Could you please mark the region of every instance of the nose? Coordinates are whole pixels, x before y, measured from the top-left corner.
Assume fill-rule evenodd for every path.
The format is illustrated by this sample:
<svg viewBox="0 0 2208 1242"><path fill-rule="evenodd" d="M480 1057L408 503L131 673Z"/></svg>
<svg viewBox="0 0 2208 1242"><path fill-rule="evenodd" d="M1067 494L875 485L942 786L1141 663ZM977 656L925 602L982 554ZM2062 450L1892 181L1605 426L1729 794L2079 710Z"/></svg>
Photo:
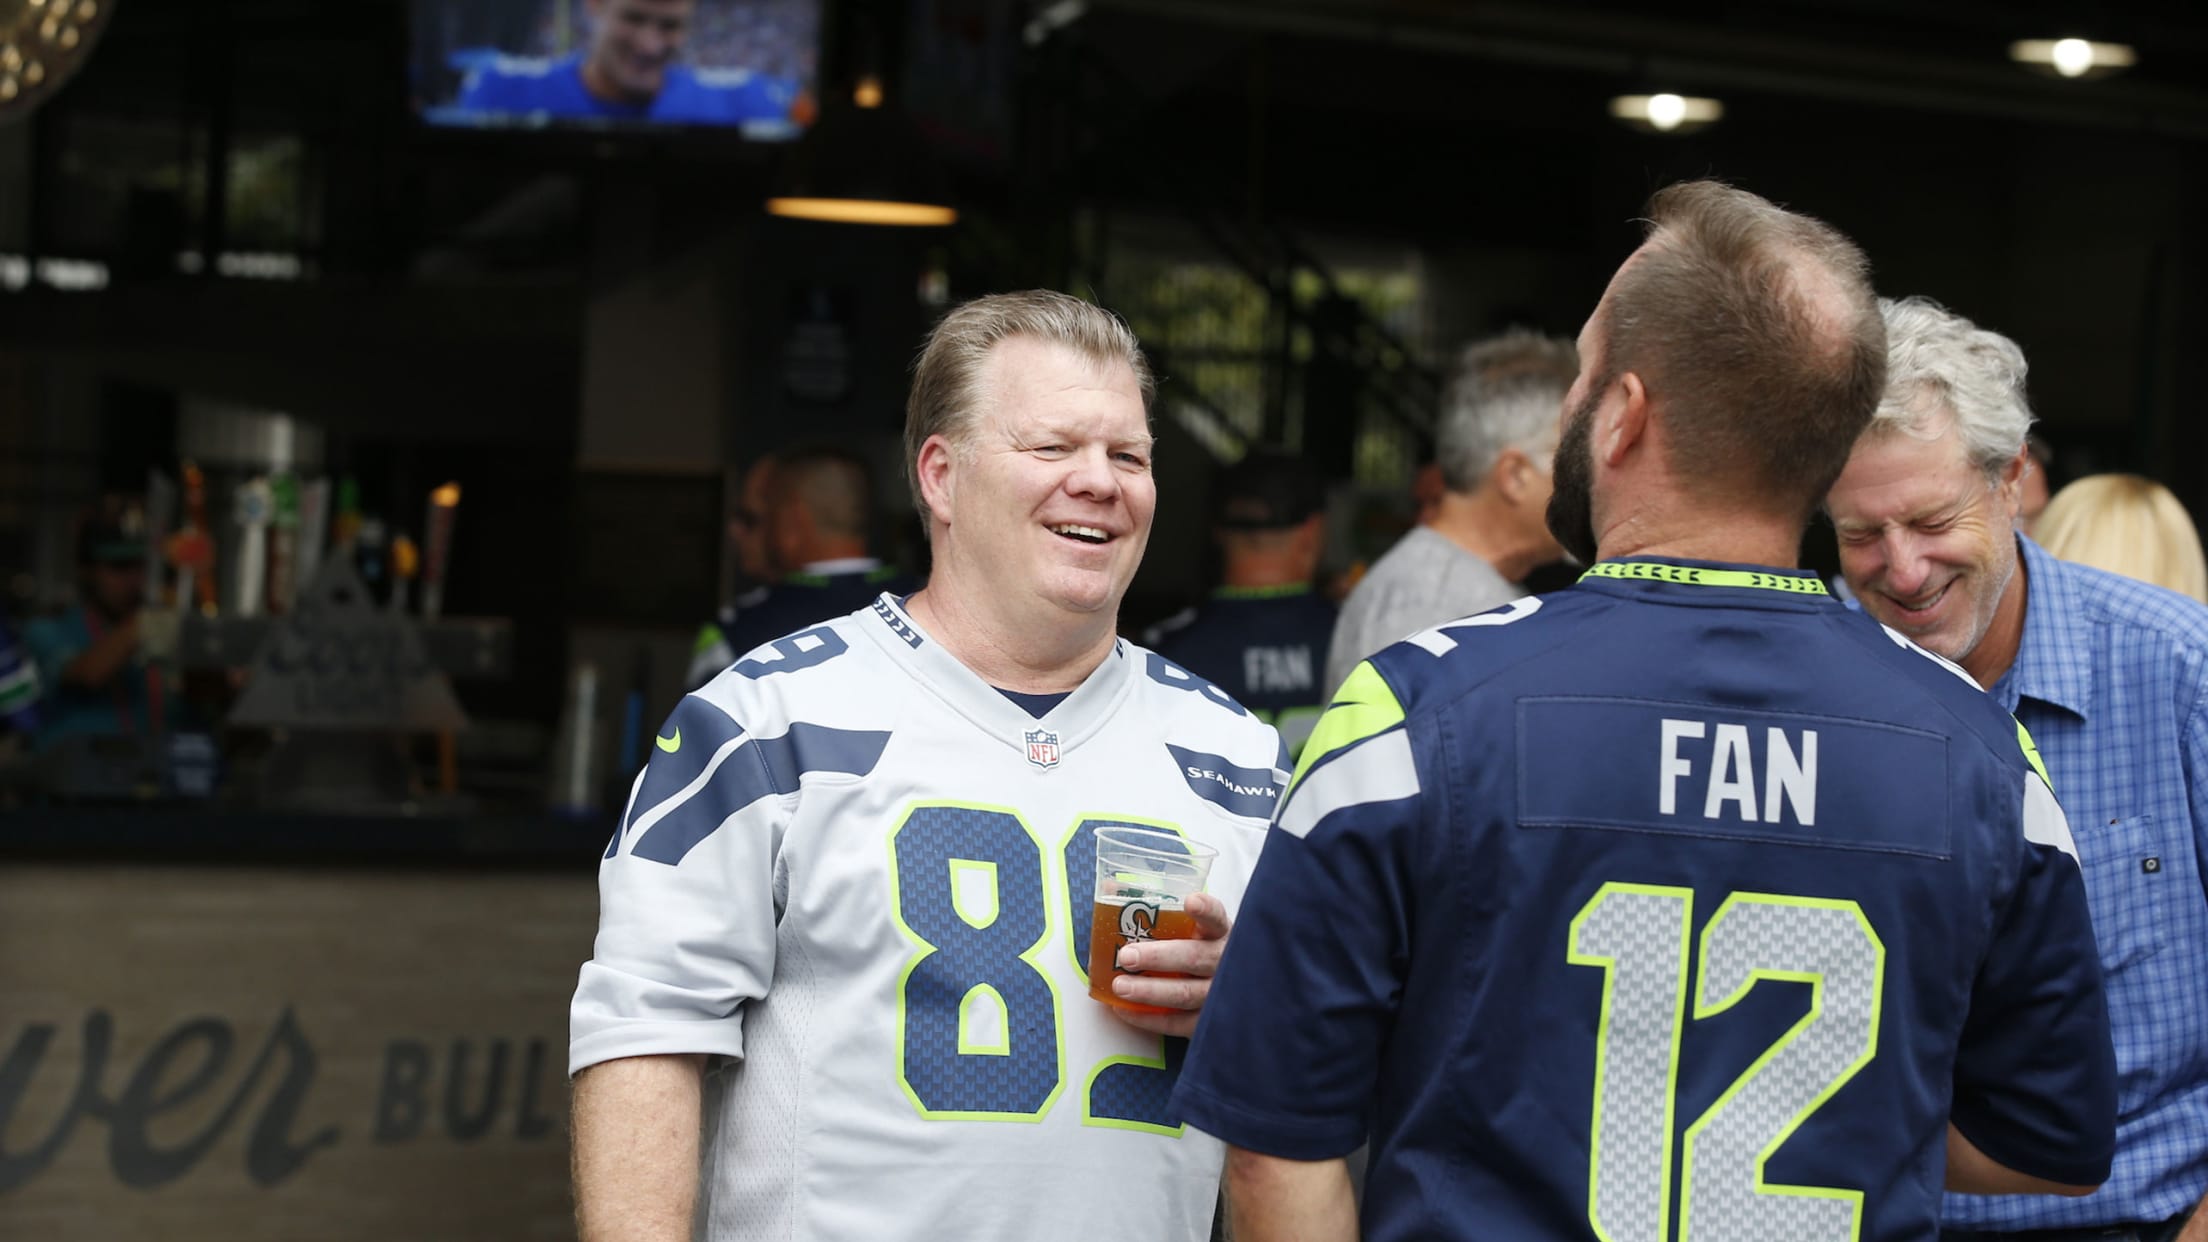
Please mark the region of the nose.
<svg viewBox="0 0 2208 1242"><path fill-rule="evenodd" d="M658 59L669 55L676 41L675 33L647 22L638 30L634 45L639 53L647 58Z"/></svg>
<svg viewBox="0 0 2208 1242"><path fill-rule="evenodd" d="M1906 531L1891 531L1882 537L1880 547L1885 563L1884 576L1886 589L1892 594L1906 598L1913 597L1921 593L1931 577L1933 565L1921 542Z"/></svg>
<svg viewBox="0 0 2208 1242"><path fill-rule="evenodd" d="M1064 485L1069 494L1106 503L1118 498L1120 482L1107 448L1101 445L1087 445L1074 454Z"/></svg>

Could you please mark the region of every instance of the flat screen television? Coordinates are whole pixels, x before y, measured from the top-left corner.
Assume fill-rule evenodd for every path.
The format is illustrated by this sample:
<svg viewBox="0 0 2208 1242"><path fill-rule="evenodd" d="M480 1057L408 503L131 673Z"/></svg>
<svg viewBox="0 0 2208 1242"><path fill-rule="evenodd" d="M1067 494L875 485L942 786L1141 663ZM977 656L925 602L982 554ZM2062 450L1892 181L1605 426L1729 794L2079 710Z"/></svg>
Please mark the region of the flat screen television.
<svg viewBox="0 0 2208 1242"><path fill-rule="evenodd" d="M411 0L411 92L416 113L431 125L476 128L614 129L638 127L731 127L749 138L773 141L793 139L812 118L823 0Z"/></svg>

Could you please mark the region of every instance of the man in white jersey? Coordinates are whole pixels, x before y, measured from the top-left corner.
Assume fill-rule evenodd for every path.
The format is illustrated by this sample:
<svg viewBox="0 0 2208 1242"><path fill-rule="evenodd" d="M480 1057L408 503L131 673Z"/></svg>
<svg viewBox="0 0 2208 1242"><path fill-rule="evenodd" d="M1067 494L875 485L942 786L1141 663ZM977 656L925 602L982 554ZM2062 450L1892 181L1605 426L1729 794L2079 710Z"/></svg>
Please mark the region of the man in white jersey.
<svg viewBox="0 0 2208 1242"><path fill-rule="evenodd" d="M925 589L763 645L679 704L601 865L602 922L571 1011L578 1216L584 1238L1205 1238L1215 1199L1221 1147L1180 1125L1167 1099L1285 772L1278 736L1217 689L1116 635L1117 606L1141 558L1155 505L1148 412L1154 384L1137 343L1117 318L1073 298L1042 292L987 297L954 310L928 338L908 401L907 475L928 525L935 570ZM1129 946L1120 966L1185 976L1116 980L1117 995L1173 1011L1123 1017L1086 995L1095 829L1113 823L1163 828L1219 850L1207 896L1189 900L1202 938Z"/></svg>

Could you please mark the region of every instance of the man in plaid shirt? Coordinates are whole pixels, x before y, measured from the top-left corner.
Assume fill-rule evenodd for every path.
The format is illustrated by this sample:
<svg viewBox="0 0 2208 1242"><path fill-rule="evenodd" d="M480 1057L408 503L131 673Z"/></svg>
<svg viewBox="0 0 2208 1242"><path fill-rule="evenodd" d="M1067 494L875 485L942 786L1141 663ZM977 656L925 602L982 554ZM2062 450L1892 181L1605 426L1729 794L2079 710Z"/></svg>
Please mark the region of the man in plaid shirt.
<svg viewBox="0 0 2208 1242"><path fill-rule="evenodd" d="M2112 1174L2099 1192L2084 1198L1947 1196L1945 1242L2208 1242L2208 1021L2208 625L2208 608L2172 592L2054 558L2014 530L2028 459L2024 358L2016 344L1922 299L1882 303L1889 335L1888 394L1828 498L1846 581L1872 616L1962 666L2031 731L2076 839L2102 958L2119 1079L2118 1146Z"/></svg>

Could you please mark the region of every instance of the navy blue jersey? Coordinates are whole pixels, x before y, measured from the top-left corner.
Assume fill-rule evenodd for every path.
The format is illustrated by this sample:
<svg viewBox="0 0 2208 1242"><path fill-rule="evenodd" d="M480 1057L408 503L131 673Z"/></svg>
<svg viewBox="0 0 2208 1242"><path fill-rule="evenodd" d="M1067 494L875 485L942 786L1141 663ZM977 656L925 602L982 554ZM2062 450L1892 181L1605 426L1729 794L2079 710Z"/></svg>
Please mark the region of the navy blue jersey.
<svg viewBox="0 0 2208 1242"><path fill-rule="evenodd" d="M798 88L788 79L741 70L698 70L681 64L667 67L661 91L647 104L631 105L599 99L583 86L580 53L550 61L500 56L483 59L468 76L452 111L465 115L576 118L735 125L747 122L783 122L787 119Z"/></svg>
<svg viewBox="0 0 2208 1242"><path fill-rule="evenodd" d="M4 616L0 616L0 732L11 729L26 734L35 732L38 722L37 704L41 689L37 665L31 654L17 639Z"/></svg>
<svg viewBox="0 0 2208 1242"><path fill-rule="evenodd" d="M1357 667L1309 743L1254 876L1174 1101L1190 1123L1251 1150L1302 1160L1343 1156L1371 1134L1365 1238L1893 1241L1934 1239L1949 1119L1995 1161L2072 1185L2101 1181L2113 1150L2114 1080L2099 967L2069 833L2021 729L1958 671L1831 600L1814 577L1772 570L1638 560L1600 563L1576 587L1420 633Z"/></svg>
<svg viewBox="0 0 2208 1242"><path fill-rule="evenodd" d="M1336 618L1336 606L1304 585L1278 588L1220 588L1210 599L1164 622L1145 635L1144 644L1224 690L1237 701L1278 727L1292 755L1299 751L1325 706L1324 664Z"/></svg>

